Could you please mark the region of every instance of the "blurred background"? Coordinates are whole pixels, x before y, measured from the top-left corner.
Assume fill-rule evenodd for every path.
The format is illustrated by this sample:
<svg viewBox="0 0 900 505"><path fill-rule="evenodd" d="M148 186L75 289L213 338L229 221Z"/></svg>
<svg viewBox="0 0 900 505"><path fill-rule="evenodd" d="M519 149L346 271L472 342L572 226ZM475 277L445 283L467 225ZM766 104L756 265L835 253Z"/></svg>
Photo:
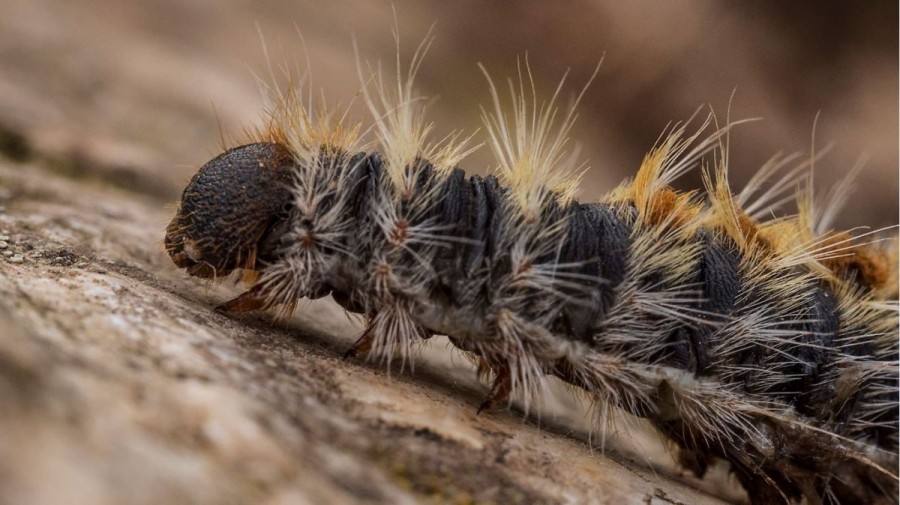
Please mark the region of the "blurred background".
<svg viewBox="0 0 900 505"><path fill-rule="evenodd" d="M406 61L433 24L436 39L417 79L419 93L436 98L429 110L439 136L454 130L473 131L481 126L479 106L489 104L486 81L475 64L482 62L496 79L515 75L517 59L527 54L539 89L549 96L558 80L570 69L567 94L575 95L605 54L599 74L585 96L572 134L590 168L580 197L594 200L636 170L642 157L669 122L688 118L699 106L710 105L724 119L732 92L731 118L761 117L765 120L740 127L731 137L733 186L740 187L773 153L810 150L816 114L815 147L835 146L816 167L816 184L823 192L863 157L869 159L857 180L855 197L839 220L841 226L897 224L898 216L898 9L896 1L847 2L585 1L567 2L470 0L418 2L394 1L401 34L401 52ZM388 1L268 1L160 0L156 1L80 0L76 1L0 0L0 147L15 157L44 157L60 170L142 190L163 200L175 200L188 177L219 148L219 124L232 135L259 122L261 99L253 73L265 70L261 32L275 61L310 58L314 85L331 102L349 103L360 89L352 42L355 35L362 59L391 64L395 55L392 6ZM484 147L462 164L469 171L483 172L493 161ZM699 187L699 176L679 182L685 187Z"/></svg>

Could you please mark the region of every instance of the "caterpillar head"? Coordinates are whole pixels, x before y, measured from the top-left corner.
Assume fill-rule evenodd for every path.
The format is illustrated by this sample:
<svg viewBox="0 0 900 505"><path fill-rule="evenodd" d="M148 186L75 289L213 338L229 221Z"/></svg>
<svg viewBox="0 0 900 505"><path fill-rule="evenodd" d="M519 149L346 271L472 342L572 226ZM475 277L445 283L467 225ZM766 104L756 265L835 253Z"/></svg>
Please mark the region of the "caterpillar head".
<svg viewBox="0 0 900 505"><path fill-rule="evenodd" d="M276 143L253 143L228 150L205 164L191 180L183 193L178 212L166 229L165 247L173 262L193 276L207 278L223 276L241 268L256 270L263 261L275 254L284 227L291 195L289 188L294 162L287 149Z"/></svg>

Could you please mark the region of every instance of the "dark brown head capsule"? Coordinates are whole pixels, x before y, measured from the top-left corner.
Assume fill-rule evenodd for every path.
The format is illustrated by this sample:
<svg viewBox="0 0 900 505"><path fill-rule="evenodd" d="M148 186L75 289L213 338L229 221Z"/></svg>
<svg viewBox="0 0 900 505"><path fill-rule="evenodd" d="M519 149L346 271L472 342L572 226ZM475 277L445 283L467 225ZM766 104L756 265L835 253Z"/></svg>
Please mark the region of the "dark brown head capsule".
<svg viewBox="0 0 900 505"><path fill-rule="evenodd" d="M283 225L291 195L288 185L294 161L285 147L271 143L254 143L230 149L205 164L193 178L184 190L178 211L166 230L165 247L173 262L180 268L186 268L190 275L206 278L226 275L238 268L257 269L259 262L275 251L278 233L273 233L279 224Z"/></svg>

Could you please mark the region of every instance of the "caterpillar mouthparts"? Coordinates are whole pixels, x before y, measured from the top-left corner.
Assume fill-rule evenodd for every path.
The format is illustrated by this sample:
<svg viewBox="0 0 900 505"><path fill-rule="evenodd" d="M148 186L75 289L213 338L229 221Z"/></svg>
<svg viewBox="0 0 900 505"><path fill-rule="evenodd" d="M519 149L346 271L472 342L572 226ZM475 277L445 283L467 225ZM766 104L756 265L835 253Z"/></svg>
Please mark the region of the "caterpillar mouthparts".
<svg viewBox="0 0 900 505"><path fill-rule="evenodd" d="M889 247L830 230L829 211L817 212L810 195L801 195L799 217L764 220L777 200L800 179L797 169L755 202L749 196L783 163L770 164L747 189L736 195L728 188L725 157L705 180L709 198L673 190L670 183L715 149L731 124L701 139L709 120L692 136L679 127L649 153L635 176L597 203L580 203L573 197L578 178L564 168L564 146L572 112L558 125L554 99L544 104L526 102L522 82L509 117L492 83L495 111L485 114L489 142L499 161L499 176L468 176L456 165L467 152L456 137L432 144L411 90L412 78L422 56L418 52L408 79L391 94L378 74L376 99L363 92L374 115L381 153L359 148L358 128L313 115L294 89L278 94L269 110L270 127L253 142L227 150L204 165L185 188L178 212L166 230L165 246L175 264L197 278L221 277L238 270L253 273L250 289L219 307L230 312L271 309L290 311L300 299L330 295L346 310L367 316L367 328L347 354L410 361L415 348L435 333L447 335L455 346L472 356L493 380L482 409L520 395L526 402L541 394L546 376L553 375L587 392L595 400L649 420L691 458L699 475L714 456L727 459L755 504L805 500L809 503L897 503L898 352L896 236Z"/></svg>

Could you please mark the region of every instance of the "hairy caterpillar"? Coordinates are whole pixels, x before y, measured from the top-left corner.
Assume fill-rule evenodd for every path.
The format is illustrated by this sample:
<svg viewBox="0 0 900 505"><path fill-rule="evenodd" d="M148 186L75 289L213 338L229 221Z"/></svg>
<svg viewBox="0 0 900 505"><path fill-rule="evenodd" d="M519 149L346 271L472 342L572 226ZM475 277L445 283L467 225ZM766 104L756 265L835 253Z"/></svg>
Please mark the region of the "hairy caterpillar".
<svg viewBox="0 0 900 505"><path fill-rule="evenodd" d="M497 176L468 176L457 166L469 150L458 134L434 143L411 84L427 45L422 45L407 74L390 85L376 72L373 95L363 86L379 149L367 148L359 125L314 109L295 88L273 93L268 126L250 143L227 150L203 166L185 189L178 212L167 229L165 246L175 264L194 276L213 279L240 270L252 284L244 294L219 306L230 313L273 308L290 311L300 299L330 295L347 310L368 317L367 328L348 354L411 361L416 347L433 334L445 334L456 347L471 355L492 384L481 409L518 394L527 401L540 393L549 374L588 392L601 410L616 407L648 419L681 448L683 461L700 474L713 456L727 459L755 503L897 503L898 394L897 271L897 244L861 243L849 233L830 230L835 208L819 209L809 190L800 195L798 216L763 220L802 176L802 162L754 200L753 195L791 159L774 158L740 194L731 193L723 139L732 123L703 138L711 119L690 136L684 126L674 128L649 152L635 176L597 203L580 203L573 198L578 181L566 155L566 137L574 117L574 107L561 111L555 104L560 87L548 102L539 102L520 80L512 88L511 114L491 82L494 108L484 114L488 143L498 158ZM714 151L720 154L706 179L707 196L673 191L670 183Z"/></svg>

